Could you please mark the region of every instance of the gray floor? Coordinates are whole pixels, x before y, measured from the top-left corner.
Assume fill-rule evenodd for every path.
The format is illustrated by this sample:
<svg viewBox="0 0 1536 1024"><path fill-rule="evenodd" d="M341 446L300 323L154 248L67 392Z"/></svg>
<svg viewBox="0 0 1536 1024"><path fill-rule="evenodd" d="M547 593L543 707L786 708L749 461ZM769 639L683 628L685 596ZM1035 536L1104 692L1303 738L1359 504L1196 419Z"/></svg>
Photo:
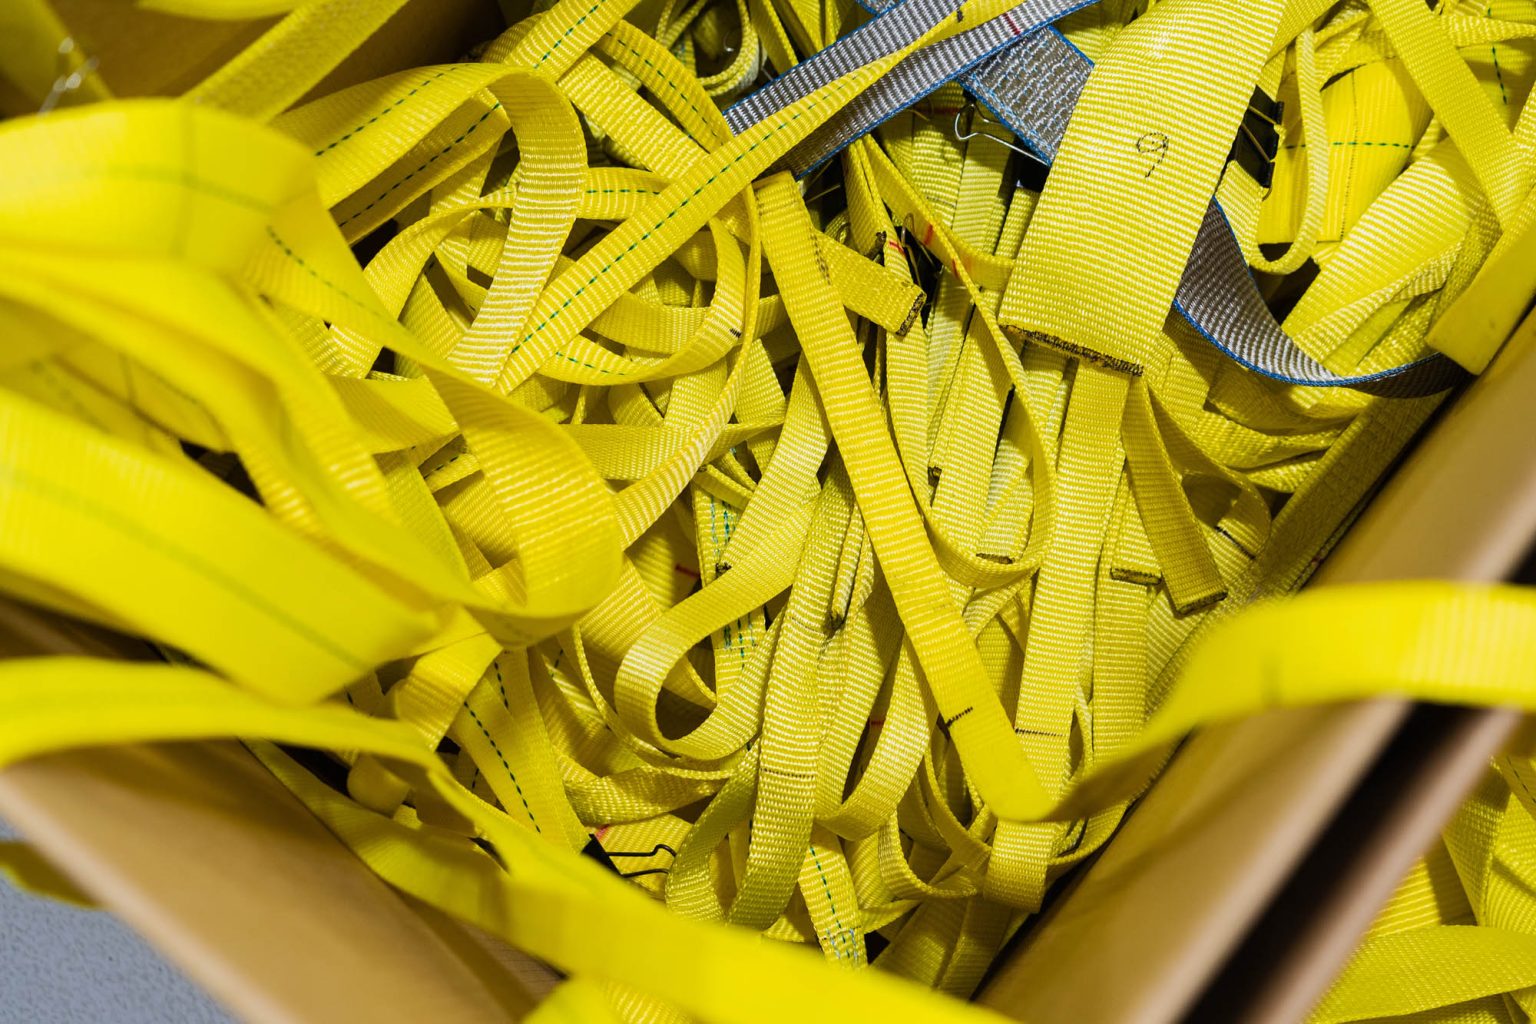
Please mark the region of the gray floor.
<svg viewBox="0 0 1536 1024"><path fill-rule="evenodd" d="M234 1020L125 926L108 913L83 909L22 893L0 877L0 1024L222 1024ZM0 838L14 838L14 833L0 821Z"/></svg>

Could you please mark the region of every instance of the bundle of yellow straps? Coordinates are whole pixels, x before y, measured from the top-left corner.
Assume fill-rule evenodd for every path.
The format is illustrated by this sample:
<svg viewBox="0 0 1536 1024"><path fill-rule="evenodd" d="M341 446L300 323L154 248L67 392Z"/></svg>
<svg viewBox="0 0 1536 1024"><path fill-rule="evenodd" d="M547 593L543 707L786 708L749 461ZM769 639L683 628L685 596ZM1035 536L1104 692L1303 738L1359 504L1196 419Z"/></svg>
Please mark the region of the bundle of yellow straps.
<svg viewBox="0 0 1536 1024"><path fill-rule="evenodd" d="M1048 174L951 79L798 180L782 167L816 129L908 59L1011 12L1008 0L975 0L734 131L721 112L874 17L845 0L554 0L469 57L316 94L316 85L403 7L402 0L139 0L157 17L270 23L180 98L119 98L83 31L42 0L12 0L0 33L0 76L37 111L0 123L0 583L10 597L155 642L163 662L17 657L0 661L0 763L71 745L235 735L387 881L544 959L568 977L529 1018L584 1020L992 1019L963 1000L1059 877L1098 849L1190 728L1269 707L1397 692L1430 701L1536 706L1536 595L1431 583L1340 588L1239 608L1298 588L1444 393L1407 397L1289 384L1242 367L1170 311L1200 218L1214 195L1295 345L1337 375L1370 373L1440 352L1476 373L1492 359L1535 288L1536 4L1529 0L1102 0L1058 21L1058 31L1095 66ZM1517 753L1503 758L1379 921L1316 1020L1522 1021L1536 1009L1536 767ZM1256 90L1280 102L1263 175L1228 157ZM346 767L343 793L284 753L317 747Z"/></svg>

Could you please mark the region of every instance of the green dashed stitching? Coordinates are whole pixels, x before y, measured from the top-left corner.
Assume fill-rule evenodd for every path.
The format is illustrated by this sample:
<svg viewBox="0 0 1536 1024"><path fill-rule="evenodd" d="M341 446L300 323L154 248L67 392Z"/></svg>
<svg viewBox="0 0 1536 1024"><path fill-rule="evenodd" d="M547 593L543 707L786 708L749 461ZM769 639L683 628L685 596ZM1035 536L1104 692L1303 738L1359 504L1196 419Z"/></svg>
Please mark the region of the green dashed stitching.
<svg viewBox="0 0 1536 1024"><path fill-rule="evenodd" d="M504 680L499 665L499 658L492 661L492 667L496 677L501 701L505 709L510 713L510 708L505 689Z"/></svg>
<svg viewBox="0 0 1536 1024"><path fill-rule="evenodd" d="M1498 58L1497 51L1497 43L1490 46L1492 59L1497 81L1501 91L1501 99L1506 109L1509 105L1509 99ZM1486 17L1493 18L1493 5L1490 1L1487 7Z"/></svg>
<svg viewBox="0 0 1536 1024"><path fill-rule="evenodd" d="M823 886L832 914L834 922L838 930L835 934L843 939L842 943L834 942L834 956L838 959L843 959L843 953L836 947L840 945L849 949L849 956L856 958L858 953L851 948L852 936L851 929L843 925L827 879L814 846L810 846L810 851L813 862Z"/></svg>
<svg viewBox="0 0 1536 1024"><path fill-rule="evenodd" d="M569 36L606 2L606 0L598 0L591 8L571 25L551 46L538 60L534 65L535 69L541 67L557 49L561 47Z"/></svg>
<svg viewBox="0 0 1536 1024"><path fill-rule="evenodd" d="M756 647L756 639L751 630L750 618L744 616L722 626L722 643L725 648L737 650L740 660L744 663L749 647ZM711 539L715 544L718 553L730 539L734 528L731 517L730 506L717 502L713 496L709 496L711 524ZM719 539L716 512L717 506L720 511L720 521L724 530L724 542Z"/></svg>
<svg viewBox="0 0 1536 1024"><path fill-rule="evenodd" d="M144 530L132 521L121 516L112 509L15 467L0 465L0 479L115 528L120 534L165 557L220 587L337 660L362 673L372 666L358 659L301 620L290 616L282 607L271 602L237 578L222 571L217 565L205 561L194 552L172 546L159 536Z"/></svg>
<svg viewBox="0 0 1536 1024"><path fill-rule="evenodd" d="M556 309L515 345L508 356L514 353L556 319L589 287L626 257L631 252L671 220L711 185L775 135L820 105L822 101L818 101L791 115L741 152L728 164L711 175L664 217L644 232L624 250L617 254L584 284L579 287Z"/></svg>
<svg viewBox="0 0 1536 1024"><path fill-rule="evenodd" d="M268 235L284 254L295 262L316 280L350 303L370 314L376 316L367 304L356 298L327 278L321 275L299 255L269 226L266 231Z"/></svg>
<svg viewBox="0 0 1536 1024"><path fill-rule="evenodd" d="M655 190L645 189L638 189L623 188L619 189L586 189L584 194L591 195L638 194L641 195L659 195L660 193Z"/></svg>
<svg viewBox="0 0 1536 1024"><path fill-rule="evenodd" d="M1414 144L1396 142L1361 140L1336 140L1331 142L1332 147L1349 146L1412 149ZM1307 148L1307 143L1286 144L1283 148L1290 150Z"/></svg>
<svg viewBox="0 0 1536 1024"><path fill-rule="evenodd" d="M623 47L637 57L671 88L676 95L686 103L689 108L702 121L706 120L705 117L689 96L643 54L625 41L615 36L611 40Z"/></svg>
<svg viewBox="0 0 1536 1024"><path fill-rule="evenodd" d="M600 373L618 376L629 376L631 371L616 370L600 367L557 350L554 355L569 362Z"/></svg>
<svg viewBox="0 0 1536 1024"><path fill-rule="evenodd" d="M314 156L322 156L342 143L355 136L397 108L407 100L433 82L447 74L450 69L445 69L423 81L389 106L363 123L355 127L324 147L314 152Z"/></svg>
<svg viewBox="0 0 1536 1024"><path fill-rule="evenodd" d="M717 559L722 546L719 539L716 512L718 504L713 496L708 496L710 515L710 538L715 547ZM722 625L722 643L728 650L736 646L732 628L733 622Z"/></svg>
<svg viewBox="0 0 1536 1024"><path fill-rule="evenodd" d="M1519 783L1522 790L1525 794L1532 802L1536 802L1536 794L1533 794L1531 789L1528 783L1524 777L1515 767L1512 761L1510 763L1512 769L1509 773Z"/></svg>
<svg viewBox="0 0 1536 1024"><path fill-rule="evenodd" d="M350 303L358 307L371 316L377 316L368 306L320 274L289 246L272 228L268 226L267 234L287 257L291 259L316 280ZM628 371L605 369L557 351L556 355L600 373L621 376L629 375ZM430 471L424 476L443 468L447 462ZM452 462L460 456L455 456L447 461Z"/></svg>
<svg viewBox="0 0 1536 1024"><path fill-rule="evenodd" d="M451 457L439 465L425 472L423 476L429 476L445 468L449 465L461 458L464 453L460 453Z"/></svg>
<svg viewBox="0 0 1536 1024"><path fill-rule="evenodd" d="M430 157L414 170L407 174L379 196L339 223L344 226L366 213L419 173L424 170L476 131L479 126L495 111L501 108L501 102L496 102L462 133L437 153Z"/></svg>
<svg viewBox="0 0 1536 1024"><path fill-rule="evenodd" d="M708 178L677 206L595 274L556 310L520 341L508 353L508 358L552 322L593 283L685 208L708 187L776 134L819 105L815 102L788 118L740 153L727 165ZM343 226L361 215L469 135L496 109L502 105L498 102L458 138L367 206L340 222ZM268 227L268 233L290 258L294 259L315 278L361 308L368 308L316 272ZM557 351L555 356L600 373L621 377L630 375L630 371L606 369ZM625 194L629 193L657 195L662 193L638 189L599 190L589 189L586 194ZM594 6L588 13L596 10L600 4Z"/></svg>
<svg viewBox="0 0 1536 1024"><path fill-rule="evenodd" d="M517 779L501 749L474 711L466 703L464 707L487 740L495 753L513 784L536 832L541 834L542 830L537 822Z"/></svg>

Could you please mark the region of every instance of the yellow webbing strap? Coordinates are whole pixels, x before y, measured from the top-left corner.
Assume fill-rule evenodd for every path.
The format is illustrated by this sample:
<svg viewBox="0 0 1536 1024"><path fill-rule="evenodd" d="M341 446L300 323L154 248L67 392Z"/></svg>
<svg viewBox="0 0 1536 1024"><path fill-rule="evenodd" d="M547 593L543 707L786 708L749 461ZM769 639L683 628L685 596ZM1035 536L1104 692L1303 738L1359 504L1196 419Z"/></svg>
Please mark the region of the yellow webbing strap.
<svg viewBox="0 0 1536 1024"><path fill-rule="evenodd" d="M215 677L194 669L65 658L0 663L0 705L7 725L0 737L0 764L66 746L247 734L296 745L366 750L408 766L494 843L505 870L464 838L434 826L409 827L365 811L317 781L269 745L256 750L338 834L393 883L486 928L568 971L634 986L715 1021L758 1021L884 1006L946 1020L987 1020L992 1015L879 978L821 971L815 961L737 931L714 929L670 915L587 860L558 853L462 788L434 753L421 747L408 729L342 707L286 709L222 685ZM1521 588L1407 584L1337 587L1262 606L1212 631L1191 660L1172 699L1130 751L1090 776L1053 815L1077 815L1135 790L1157 750L1192 727L1269 708L1390 694L1435 701L1536 708L1536 693L1517 671L1536 657L1536 595ZM1478 929L1461 944L1453 933L1368 948L1331 1002L1345 1002L1355 985L1369 989L1376 956L1399 965L1436 948L1500 954L1459 981L1474 995L1526 986L1530 937ZM1357 642L1361 630L1389 644L1366 651ZM1392 999L1363 993L1352 997L1389 1005Z"/></svg>
<svg viewBox="0 0 1536 1024"><path fill-rule="evenodd" d="M1004 0L971 0L920 37L732 133L721 109L867 23L852 3L756 0L734 5L557 0L459 64L411 68L299 103L399 2L158 0L175 17L282 18L182 99L113 101L84 75L46 112L0 126L0 592L154 642L172 665L16 658L0 661L0 762L85 743L238 736L383 878L571 973L534 1016L577 1020L991 1019L962 1002L1053 882L1103 844L1188 730L1269 707L1377 696L1535 708L1536 602L1526 591L1423 584L1340 588L1242 609L1300 586L1437 402L1287 386L1234 364L1169 311L1196 229L1215 194L1299 347L1340 374L1411 363L1431 344L1479 370L1511 331L1536 285L1530 266L1535 11L1524 1L1355 4L1103 1L1056 26L1097 62L1043 188L1005 133L947 84L798 184L776 168L797 143L902 61L1011 10ZM1531 1007L1536 767L1509 754L1386 914L1319 1018L1339 1021L1466 1006L1469 1020L1510 1020L1503 998ZM0 31L0 76L43 106L61 72L57 18L29 0L21 34ZM1269 192L1232 153L1265 139L1254 89L1286 99ZM270 743L326 750L347 773L343 795Z"/></svg>

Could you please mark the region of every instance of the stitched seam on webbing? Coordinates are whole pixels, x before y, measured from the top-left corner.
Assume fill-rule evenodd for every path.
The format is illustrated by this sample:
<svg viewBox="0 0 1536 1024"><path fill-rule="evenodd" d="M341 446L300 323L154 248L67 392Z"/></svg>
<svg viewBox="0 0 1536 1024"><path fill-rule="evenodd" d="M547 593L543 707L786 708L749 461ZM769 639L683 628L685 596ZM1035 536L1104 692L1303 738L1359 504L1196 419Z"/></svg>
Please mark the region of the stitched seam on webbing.
<svg viewBox="0 0 1536 1024"><path fill-rule="evenodd" d="M569 36L575 31L594 13L607 1L599 0L571 25L567 29L534 64L534 68L542 67L552 54L563 45Z"/></svg>
<svg viewBox="0 0 1536 1024"><path fill-rule="evenodd" d="M737 155L727 166L718 170L696 188L691 195L686 197L664 217L647 230L578 288L556 309L518 342L508 354L509 357L556 319L588 288L691 203L703 191L779 132L822 104L824 100L809 104L806 109L795 113Z"/></svg>
<svg viewBox="0 0 1536 1024"><path fill-rule="evenodd" d="M286 256L296 263L317 281L353 305L372 315L376 315L370 307L315 270L307 261L290 247L272 228L268 227L267 234ZM562 352L556 352L554 355L597 372L621 377L631 375L632 371L616 370L600 367Z"/></svg>
<svg viewBox="0 0 1536 1024"><path fill-rule="evenodd" d="M213 198L222 199L262 214L271 214L272 204L255 197L193 175L180 171L150 166L118 165L99 168L91 168L75 175L52 176L46 184L54 186L78 179L106 177L128 180L139 180L183 186Z"/></svg>
<svg viewBox="0 0 1536 1024"><path fill-rule="evenodd" d="M13 466L0 466L0 480L63 506L113 528L120 534L165 557L215 585L345 664L365 672L372 665L358 659L302 620L288 614L283 608L191 551L174 546L111 509L43 478Z"/></svg>
<svg viewBox="0 0 1536 1024"><path fill-rule="evenodd" d="M480 117L455 139L365 206L340 222L339 226L344 226L366 213L419 173L448 153L471 134L495 111L502 108L502 104L498 101L485 111Z"/></svg>
<svg viewBox="0 0 1536 1024"><path fill-rule="evenodd" d="M420 83L380 112L342 135L334 141L314 152L313 156L322 156L337 146L360 133L397 108L407 100L438 79L448 74L450 69L444 69Z"/></svg>
<svg viewBox="0 0 1536 1024"><path fill-rule="evenodd" d="M842 923L830 886L814 846L810 846L810 850L813 862L824 889L834 922L838 930L834 935L843 941L833 940L833 955L838 959L843 959L843 952L836 947L841 946L849 950L849 955L856 958L858 952L850 946L853 940L852 929Z"/></svg>
<svg viewBox="0 0 1536 1024"><path fill-rule="evenodd" d="M628 43L610 33L611 40L637 57L655 72L656 76L672 88L675 94L686 103L690 110L703 121L707 121L702 112L689 96L658 67L643 54Z"/></svg>
<svg viewBox="0 0 1536 1024"><path fill-rule="evenodd" d="M536 832L542 834L542 830L537 822L520 785L503 752L484 724L466 702L464 707L487 740L506 771L516 790L527 814Z"/></svg>
<svg viewBox="0 0 1536 1024"><path fill-rule="evenodd" d="M1138 378L1144 374L1144 366L1135 362L1106 354L1082 345L1057 337L1046 332L1021 328L1013 325L1001 324L1003 331L1016 341L1023 343L1031 342L1062 351L1099 366Z"/></svg>

